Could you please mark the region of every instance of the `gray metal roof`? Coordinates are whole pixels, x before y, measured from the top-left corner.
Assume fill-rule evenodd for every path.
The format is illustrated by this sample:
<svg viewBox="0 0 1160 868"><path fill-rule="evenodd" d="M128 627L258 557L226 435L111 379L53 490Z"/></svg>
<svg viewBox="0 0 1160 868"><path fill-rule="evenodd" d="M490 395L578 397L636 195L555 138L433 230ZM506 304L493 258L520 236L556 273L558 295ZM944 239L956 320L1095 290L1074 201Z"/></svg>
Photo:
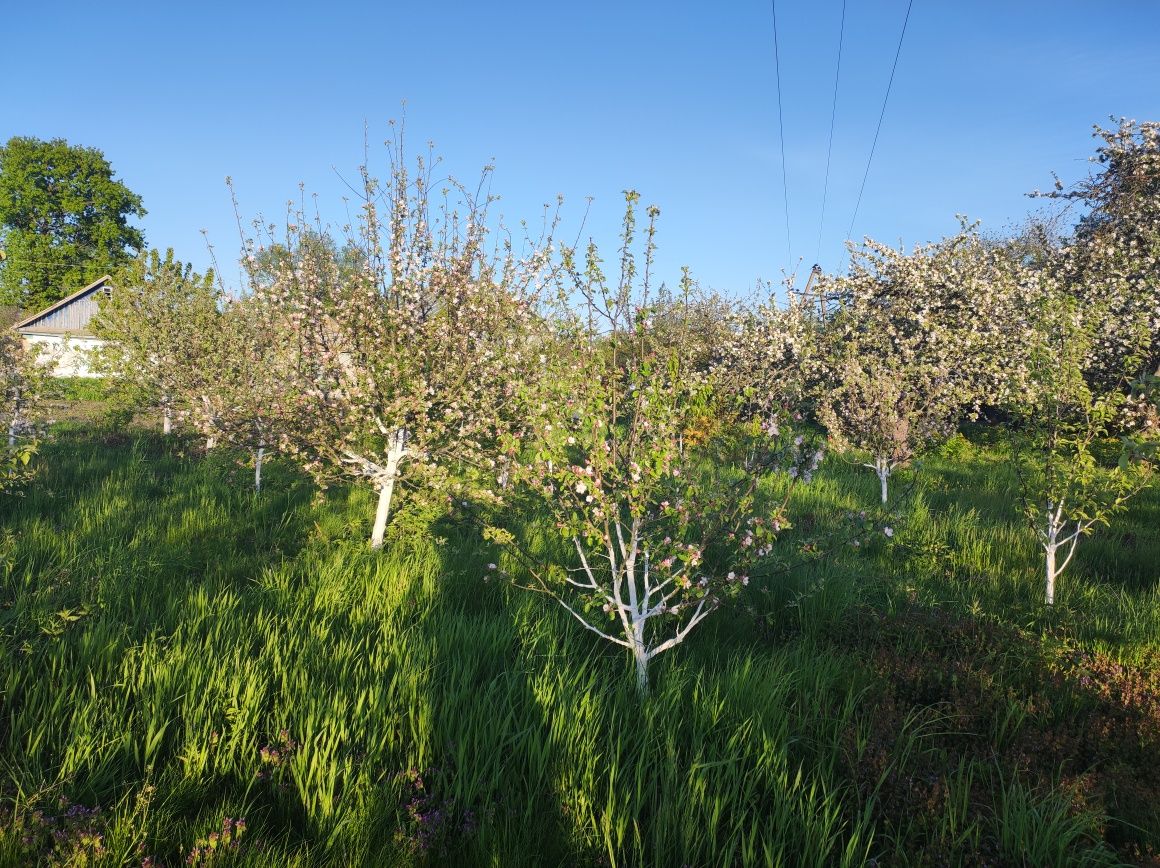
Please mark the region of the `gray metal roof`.
<svg viewBox="0 0 1160 868"><path fill-rule="evenodd" d="M23 334L66 334L89 336L93 334L88 325L97 311L99 303L97 293L103 290L111 279L109 275L105 275L92 283L43 310L16 323L13 328Z"/></svg>

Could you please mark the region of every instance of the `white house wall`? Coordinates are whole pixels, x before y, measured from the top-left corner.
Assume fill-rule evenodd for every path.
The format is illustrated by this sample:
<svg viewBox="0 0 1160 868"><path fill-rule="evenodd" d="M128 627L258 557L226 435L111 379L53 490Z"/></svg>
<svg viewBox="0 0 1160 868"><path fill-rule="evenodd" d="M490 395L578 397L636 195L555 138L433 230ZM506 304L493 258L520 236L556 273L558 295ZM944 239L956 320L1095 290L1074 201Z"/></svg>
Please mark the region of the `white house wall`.
<svg viewBox="0 0 1160 868"><path fill-rule="evenodd" d="M46 364L55 360L52 375L56 377L101 377L100 373L93 370L91 357L94 350L104 345L105 341L96 337L28 334L24 334L26 347L37 350L37 360Z"/></svg>

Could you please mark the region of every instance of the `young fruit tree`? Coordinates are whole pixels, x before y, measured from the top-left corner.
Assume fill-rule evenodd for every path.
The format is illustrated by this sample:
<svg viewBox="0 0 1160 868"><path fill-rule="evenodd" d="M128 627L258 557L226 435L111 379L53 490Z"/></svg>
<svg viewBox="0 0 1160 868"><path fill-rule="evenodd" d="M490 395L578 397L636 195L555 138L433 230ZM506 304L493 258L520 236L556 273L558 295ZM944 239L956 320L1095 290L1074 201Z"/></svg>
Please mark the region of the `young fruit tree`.
<svg viewBox="0 0 1160 868"><path fill-rule="evenodd" d="M1018 404L1025 436L1014 441L1014 462L1020 478L1024 509L1043 547L1047 605L1054 604L1057 578L1070 564L1080 540L1124 508L1126 502L1152 479L1159 429L1155 385L1160 360L1160 124L1124 121L1114 130L1094 129L1102 142L1092 160L1100 169L1068 191L1059 184L1046 197L1079 202L1086 209L1072 237L1043 251L1035 266L1036 318L1028 354L1030 380ZM1117 451L1112 436L1120 437Z"/></svg>
<svg viewBox="0 0 1160 868"><path fill-rule="evenodd" d="M524 530L490 527L485 535L516 550L531 580L519 586L547 594L591 632L631 653L640 694L648 693L650 661L683 642L699 624L746 584L751 567L771 554L777 533L786 526L785 503L764 504L758 497L758 484L767 472L792 462L800 479L810 475L822 455L772 422L721 426L729 443L716 445L715 461L707 460L708 447L682 448L684 431L716 398L710 376L692 368L680 345L661 339L650 298L657 210L650 207L642 257L634 249L638 195L629 191L620 254L620 276L614 284L606 281L596 247L590 244L581 264L574 250L564 250L562 298L582 302L581 309L562 312L557 323L557 351L546 362L552 367L530 402L531 436L520 447L516 478L534 516L546 511L565 545L544 559ZM760 456L748 463L738 456Z"/></svg>
<svg viewBox="0 0 1160 868"><path fill-rule="evenodd" d="M487 168L476 192L448 180L439 200L431 185L432 161L420 159L410 172L399 139L391 150L391 175L383 187L363 169L363 200L354 266L340 269L331 245L297 243L304 230L292 224L285 247L295 255L279 258L253 292L280 320L293 353L278 364L284 392L277 400L288 422L279 432L279 446L324 484L339 478L367 481L379 495L370 545L381 548L397 483L431 494L467 488L486 494L495 483L488 465L500 434L523 423L512 412L517 387L536 360L533 344L538 328L537 298L550 260L550 229L517 245L505 231L489 244L488 208L493 197L480 194L491 174Z"/></svg>
<svg viewBox="0 0 1160 868"><path fill-rule="evenodd" d="M190 361L193 371L189 408L191 422L213 445L223 442L252 452L254 459L254 491L261 492L263 463L268 451L278 443L282 431L292 424L281 378L293 359L295 349L287 340L279 310L270 309L265 295L251 295L226 303L207 338L203 355Z"/></svg>
<svg viewBox="0 0 1160 868"><path fill-rule="evenodd" d="M1002 403L1027 380L1020 362L1029 308L1018 264L1009 256L982 241L971 225L957 235L907 254L868 240L861 251L852 251L850 275L823 281L834 285L828 292L842 300L840 310L824 326L822 342L825 370L816 391L817 415L840 450L858 449L870 455L870 467L879 478L882 503L887 503L889 478L928 447L950 435L964 417L976 414L984 403Z"/></svg>
<svg viewBox="0 0 1160 868"><path fill-rule="evenodd" d="M818 418L828 431L835 449L841 451L858 450L869 454L873 460L863 465L874 471L879 480L881 504L888 504L890 478L898 468L906 466L928 445L949 437L957 427L961 405L948 377L937 369L907 368L895 358L859 357L850 351L834 361L832 369L833 385L818 404Z"/></svg>
<svg viewBox="0 0 1160 868"><path fill-rule="evenodd" d="M1030 387L1017 405L1021 429L1012 435L1012 460L1018 476L1024 512L1044 551L1045 599L1048 606L1055 603L1057 580L1072 560L1080 540L1124 508L1127 502L1151 481L1154 467L1133 449L1129 438L1118 444L1108 436L1110 427L1118 420L1129 393L1130 373L1106 390L1095 384L1106 382L1106 362L1100 361L1101 376L1092 377L1091 364L1099 357L1100 327L1107 322L1106 313L1082 308L1073 296L1046 278L1040 318L1034 331L1029 354ZM1127 370L1135 369L1146 348L1146 332L1135 328L1137 350L1124 358ZM1120 453L1118 463L1108 459L1112 451ZM1143 437L1155 436L1146 429L1140 429Z"/></svg>
<svg viewBox="0 0 1160 868"><path fill-rule="evenodd" d="M198 381L194 361L206 356L217 331L220 297L214 286L212 273L201 276L175 258L171 248L163 257L155 250L143 255L116 275L108 297L102 301L94 322L97 333L107 341L98 358L101 367L135 406L154 407L161 411L163 433L170 434L176 417L187 412Z"/></svg>

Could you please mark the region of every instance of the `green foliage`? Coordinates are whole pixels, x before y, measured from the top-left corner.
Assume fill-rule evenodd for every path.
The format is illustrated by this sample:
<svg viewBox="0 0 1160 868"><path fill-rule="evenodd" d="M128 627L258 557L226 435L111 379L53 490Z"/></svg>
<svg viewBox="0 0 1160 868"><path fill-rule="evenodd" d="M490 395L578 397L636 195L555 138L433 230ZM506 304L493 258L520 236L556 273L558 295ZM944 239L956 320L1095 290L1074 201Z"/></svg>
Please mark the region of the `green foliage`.
<svg viewBox="0 0 1160 868"><path fill-rule="evenodd" d="M195 395L198 382L195 360L205 355L215 336L219 313L219 297L212 272L202 275L175 258L172 248L163 257L157 249L142 255L116 273L109 295L102 303L92 327L107 342L98 355L98 367L114 380L108 391L115 393L119 404L141 407L160 406L168 418L188 408Z"/></svg>
<svg viewBox="0 0 1160 868"><path fill-rule="evenodd" d="M47 386L52 398L65 401L104 401L109 395L110 391L109 384L105 379L96 377L54 377Z"/></svg>
<svg viewBox="0 0 1160 868"><path fill-rule="evenodd" d="M0 150L0 243L7 256L0 268L0 304L14 305L29 311L39 310L122 265L145 246L142 231L129 225L129 218L146 215L140 198L113 176L113 169L99 149L70 145L63 139L45 141L27 137L13 137Z"/></svg>
<svg viewBox="0 0 1160 868"><path fill-rule="evenodd" d="M285 244L246 248L254 297L224 306L207 277L156 251L124 269L97 325L112 344L108 407L155 403L236 447L277 443L323 484L368 477L381 492L372 541L379 545L396 479L407 488L387 553L364 550L370 490L315 491L284 463L273 464L266 497L242 496L233 485L248 459L223 446L201 460L182 439L101 448L79 436L42 446L41 484L0 503L0 685L8 713L0 730L0 862L251 864L1108 864L1153 859L1160 847L1160 585L1160 495L1145 490L1157 452L1154 243L1158 126L1126 124L1104 136L1103 171L1076 195L1093 208L1068 244L1039 235L1008 246L985 243L972 228L908 255L868 241L834 291L842 306L830 320L800 306L739 316L719 299L700 298L686 272L678 294L650 292L657 208L648 208L642 256L636 252L638 194L628 191L617 281L607 280L596 244L551 258L551 239L487 242L486 197L452 184L464 210L430 204L431 165L407 169L398 139L385 188L365 173L360 242L342 249L326 235L290 223ZM867 482L786 426L813 411L840 447L871 451L884 507L864 511ZM953 430L990 403L1012 421L1016 461ZM1011 507L1021 501L1045 551L1048 604L1059 572L1075 561L1057 606L1042 609L1043 569ZM9 397L18 421L30 395L14 352ZM887 510L887 477L905 463L909 489ZM37 443L30 438L6 457L18 482ZM626 685L624 653L609 653L592 634L631 651L639 692ZM564 311L546 318L540 289L555 277ZM650 676L648 661L690 638ZM1102 524L1105 532L1077 552L1078 540Z"/></svg>
<svg viewBox="0 0 1160 868"><path fill-rule="evenodd" d="M0 416L6 423L6 442L0 449L0 492L16 492L35 474L36 468L31 459L36 454L45 423L45 406L42 400L48 378L47 368L25 349L20 335L10 330L3 330L0 334Z"/></svg>
<svg viewBox="0 0 1160 868"><path fill-rule="evenodd" d="M886 503L888 478L894 470L952 435L963 417L976 415L984 404L1005 404L1023 388L1024 343L1027 331L1024 275L1016 262L981 239L975 226L965 223L958 234L906 253L872 241L851 252L850 274L825 280L842 306L825 324L821 344L824 374L817 389L817 415L838 450L858 449L869 452L880 480L882 501Z"/></svg>
<svg viewBox="0 0 1160 868"><path fill-rule="evenodd" d="M27 442L12 448L7 448L0 452L0 493L20 493L22 487L32 479L37 469L31 462L37 451L37 444Z"/></svg>
<svg viewBox="0 0 1160 868"><path fill-rule="evenodd" d="M1108 383L1110 372L1106 360L1098 361L1098 374L1092 371L1093 360L1099 360L1100 311L1092 304L1082 308L1071 294L1049 286L1044 287L1034 330L1028 342L1028 389L1014 405L1021 424L1019 434L1012 434L1012 460L1020 483L1024 512L1045 551L1046 602L1053 605L1056 577L1068 566L1081 539L1125 509L1126 503L1151 481L1153 467L1127 442L1119 449L1118 462L1099 454L1129 397L1129 384L1145 346L1142 338L1124 345L1131 351L1120 360L1121 370L1118 380ZM1140 432L1148 441L1156 433Z"/></svg>

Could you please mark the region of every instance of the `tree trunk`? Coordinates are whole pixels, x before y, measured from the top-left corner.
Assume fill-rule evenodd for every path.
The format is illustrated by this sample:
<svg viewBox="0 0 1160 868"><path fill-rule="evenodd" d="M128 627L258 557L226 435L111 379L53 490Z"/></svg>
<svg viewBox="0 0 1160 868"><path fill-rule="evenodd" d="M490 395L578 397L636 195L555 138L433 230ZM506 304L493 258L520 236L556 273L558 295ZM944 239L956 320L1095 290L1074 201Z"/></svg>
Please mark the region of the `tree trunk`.
<svg viewBox="0 0 1160 868"><path fill-rule="evenodd" d="M376 550L382 548L398 467L405 454L406 433L405 429L398 429L391 436L386 467L380 479L379 497L374 525L372 530L371 547Z"/></svg>
<svg viewBox="0 0 1160 868"><path fill-rule="evenodd" d="M880 462L876 470L880 483L881 502L883 505L887 504L888 498L888 481L890 474L890 469L887 464Z"/></svg>
<svg viewBox="0 0 1160 868"><path fill-rule="evenodd" d="M16 444L16 435L19 427L22 410L22 395L19 389L16 393L16 398L14 405L13 415L8 430L8 443L9 449L13 449Z"/></svg>
<svg viewBox="0 0 1160 868"><path fill-rule="evenodd" d="M255 475L254 486L255 492L260 493L261 489L261 481L262 465L264 453L264 446L260 445L256 450L255 465Z"/></svg>
<svg viewBox="0 0 1160 868"><path fill-rule="evenodd" d="M643 648L637 647L633 651L636 667L636 684L639 697L644 700L649 694L650 688L648 670L649 657L647 652Z"/></svg>
<svg viewBox="0 0 1160 868"><path fill-rule="evenodd" d="M1059 540L1060 523L1057 517L1062 511L1062 507L1048 501L1046 516L1046 529L1043 543L1045 550L1045 601L1048 606L1053 606L1055 594L1055 584L1058 573L1056 556L1059 545Z"/></svg>
<svg viewBox="0 0 1160 868"><path fill-rule="evenodd" d="M1054 605L1055 589L1055 583L1057 574L1056 567L1056 546L1051 544L1046 547L1045 567L1046 581L1046 604L1050 606Z"/></svg>
<svg viewBox="0 0 1160 868"><path fill-rule="evenodd" d="M386 524L388 519L394 484L393 476L381 483L376 513L371 539L371 548L376 549L381 549L383 545Z"/></svg>
<svg viewBox="0 0 1160 868"><path fill-rule="evenodd" d="M632 649L636 666L636 677L638 694L642 700L649 695L649 686L648 666L650 655L645 639L645 620L634 612L633 617Z"/></svg>

